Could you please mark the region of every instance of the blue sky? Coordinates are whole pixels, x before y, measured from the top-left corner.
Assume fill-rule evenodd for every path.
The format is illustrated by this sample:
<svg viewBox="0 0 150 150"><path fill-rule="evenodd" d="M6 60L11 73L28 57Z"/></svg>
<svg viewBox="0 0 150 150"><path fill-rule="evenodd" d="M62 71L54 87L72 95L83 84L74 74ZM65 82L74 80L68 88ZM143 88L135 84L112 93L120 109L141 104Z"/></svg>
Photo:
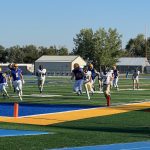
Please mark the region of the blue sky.
<svg viewBox="0 0 150 150"><path fill-rule="evenodd" d="M48 47L53 45L60 46L65 46L71 51L74 46L73 40L82 28L91 28L95 31L100 28L116 28L119 33L123 35L122 39L124 47L129 39L138 36L136 35L142 33L150 36L150 0L0 0L0 45L7 47L18 45L22 46L25 45L33 44L37 46L44 46Z"/></svg>

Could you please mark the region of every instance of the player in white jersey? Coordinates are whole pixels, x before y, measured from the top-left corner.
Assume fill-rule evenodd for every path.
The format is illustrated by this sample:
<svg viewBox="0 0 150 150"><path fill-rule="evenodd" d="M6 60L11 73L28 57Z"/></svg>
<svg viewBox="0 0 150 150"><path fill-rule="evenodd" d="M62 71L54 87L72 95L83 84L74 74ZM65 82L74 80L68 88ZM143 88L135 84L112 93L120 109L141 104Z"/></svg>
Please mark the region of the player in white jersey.
<svg viewBox="0 0 150 150"><path fill-rule="evenodd" d="M93 95L94 91L92 85L93 85L92 78L92 72L88 70L88 68L86 65L83 69L84 73L84 84L88 98L89 100L90 98L89 92L91 92Z"/></svg>
<svg viewBox="0 0 150 150"><path fill-rule="evenodd" d="M133 75L132 74L133 86L133 90L135 90L135 88L139 89L139 77L140 71L137 69L135 69Z"/></svg>
<svg viewBox="0 0 150 150"><path fill-rule="evenodd" d="M112 73L108 68L104 68L102 76L103 84L103 92L105 97L107 101L107 106L110 106L110 101L111 99L110 94L110 90L111 82L113 79Z"/></svg>
<svg viewBox="0 0 150 150"><path fill-rule="evenodd" d="M46 69L44 69L42 65L40 65L38 70L37 70L36 74L38 81L38 86L40 93L42 93L44 84L45 83L46 73Z"/></svg>

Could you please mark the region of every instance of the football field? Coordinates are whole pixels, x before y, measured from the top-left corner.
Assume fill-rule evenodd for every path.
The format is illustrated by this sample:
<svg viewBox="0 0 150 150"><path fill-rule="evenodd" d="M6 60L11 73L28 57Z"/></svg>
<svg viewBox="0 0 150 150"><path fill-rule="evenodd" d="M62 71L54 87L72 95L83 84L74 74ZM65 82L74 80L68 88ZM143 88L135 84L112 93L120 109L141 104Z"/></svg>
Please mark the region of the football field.
<svg viewBox="0 0 150 150"><path fill-rule="evenodd" d="M149 118L150 110L150 77L145 77L140 80L140 90L132 90L132 81L130 78L126 79L122 76L119 81L119 91L113 88L111 90L111 108L106 108L106 101L102 92L99 92L98 86L96 83L96 93L91 96L91 100L87 100L87 96L84 92L81 96L77 96L72 90L73 81L71 81L69 77L47 77L46 83L44 88L43 95L39 94L35 76L29 77L25 77L25 82L23 89L23 101L21 102L12 89L6 88L11 96L9 99L0 97L0 121L1 129L24 130L36 131L50 133L48 134L13 136L0 137L0 149L13 150L38 150L85 146L103 145L121 143L141 142L150 140L150 116ZM20 115L17 119L13 117L13 103L18 101L20 109L19 111ZM10 107L1 107L7 105ZM68 119L73 118L75 119Z"/></svg>

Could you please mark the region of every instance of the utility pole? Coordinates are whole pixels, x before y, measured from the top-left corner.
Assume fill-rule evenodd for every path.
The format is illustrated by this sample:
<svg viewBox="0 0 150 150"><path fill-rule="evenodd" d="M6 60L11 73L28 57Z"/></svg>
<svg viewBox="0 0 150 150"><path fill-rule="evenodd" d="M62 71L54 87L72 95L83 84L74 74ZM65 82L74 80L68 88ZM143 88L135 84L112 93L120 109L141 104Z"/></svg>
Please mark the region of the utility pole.
<svg viewBox="0 0 150 150"><path fill-rule="evenodd" d="M147 45L148 44L147 41L147 26L145 24L145 56L149 62L150 60L150 52Z"/></svg>
<svg viewBox="0 0 150 150"><path fill-rule="evenodd" d="M145 24L145 56L148 60L147 49L147 26Z"/></svg>

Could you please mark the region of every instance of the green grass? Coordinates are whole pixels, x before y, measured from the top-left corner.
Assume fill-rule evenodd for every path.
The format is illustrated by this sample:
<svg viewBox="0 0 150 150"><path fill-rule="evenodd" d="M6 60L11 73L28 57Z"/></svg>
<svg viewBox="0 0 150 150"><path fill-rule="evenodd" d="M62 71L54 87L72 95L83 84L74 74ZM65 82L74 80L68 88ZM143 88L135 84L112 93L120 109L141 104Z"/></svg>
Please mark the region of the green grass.
<svg viewBox="0 0 150 150"><path fill-rule="evenodd" d="M0 149L5 150L41 150L53 148L68 147L79 146L96 145L118 143L130 142L141 141L145 141L150 139L150 118L149 116L150 112L146 111L134 111L126 113L113 115L79 120L46 126L16 124L10 123L0 123L1 128L8 129L14 129L33 130L53 132L56 134L30 136L8 137L0 138ZM103 94L94 94L91 101L87 100L86 94L79 96L72 92L72 86L73 82L68 78L48 77L47 82L44 88L44 94L55 94L62 95L62 97L52 97L48 98L34 97L23 97L23 103L34 103L57 104L74 104L85 105L104 106L106 105L106 101ZM114 89L111 90L111 95L112 99L111 101L113 105L117 105L119 103L131 103L139 101L145 101L150 99L150 80L146 79L141 79L140 82L141 83L140 88L143 89L148 89L146 90L126 90L132 87L132 83L131 79L120 79L119 82L120 91L117 91ZM36 83L32 82L37 80L33 77L34 78L25 78L26 83L23 90L24 95L39 94ZM3 99L1 96L0 102L12 102L19 101L18 98ZM11 89L7 89L11 95L15 95L14 94Z"/></svg>

